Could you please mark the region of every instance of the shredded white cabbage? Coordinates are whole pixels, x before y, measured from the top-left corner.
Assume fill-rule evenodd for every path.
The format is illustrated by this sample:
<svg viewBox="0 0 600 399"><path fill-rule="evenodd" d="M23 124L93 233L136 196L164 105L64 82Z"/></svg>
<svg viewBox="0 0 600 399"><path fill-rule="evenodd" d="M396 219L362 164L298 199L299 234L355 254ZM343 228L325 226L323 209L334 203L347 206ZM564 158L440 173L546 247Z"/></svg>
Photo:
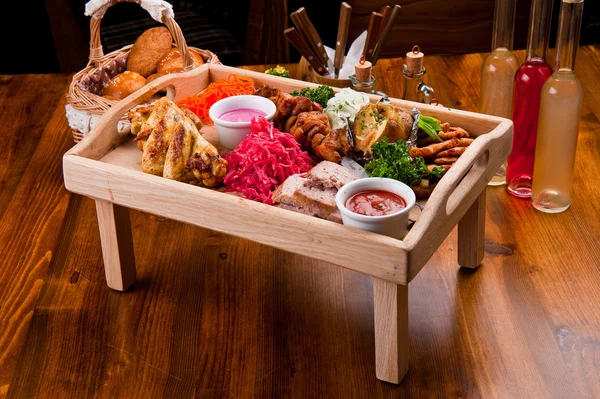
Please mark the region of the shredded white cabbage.
<svg viewBox="0 0 600 399"><path fill-rule="evenodd" d="M327 102L327 106L323 112L328 116L332 129L346 128L347 126L346 118L349 118L351 123L353 122L355 117L362 105L369 103L369 97L364 93L358 92L349 88L344 88Z"/></svg>

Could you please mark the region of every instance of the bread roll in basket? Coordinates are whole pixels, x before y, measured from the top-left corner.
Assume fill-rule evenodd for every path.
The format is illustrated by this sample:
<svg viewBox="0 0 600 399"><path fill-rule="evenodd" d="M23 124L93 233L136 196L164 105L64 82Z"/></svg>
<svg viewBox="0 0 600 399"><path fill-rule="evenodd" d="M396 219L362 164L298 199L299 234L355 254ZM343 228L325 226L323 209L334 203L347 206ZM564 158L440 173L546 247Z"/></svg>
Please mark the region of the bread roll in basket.
<svg viewBox="0 0 600 399"><path fill-rule="evenodd" d="M178 49L183 59L183 71L191 70L195 64L190 49L202 57L205 63L221 64L218 57L211 51L188 47L179 26L175 21L171 4L162 0L91 0L86 5L85 15L91 17L90 26L90 49L89 62L83 70L74 75L67 96L66 114L75 143L82 140L100 117L119 101L101 96L102 91L107 82L117 75L126 70L127 61L132 44L105 55L100 40L100 23L107 9L116 3L125 2L137 3L148 12L153 19L164 24L172 36L174 43L173 48ZM129 129L128 122L124 119L119 126L119 130L125 131Z"/></svg>

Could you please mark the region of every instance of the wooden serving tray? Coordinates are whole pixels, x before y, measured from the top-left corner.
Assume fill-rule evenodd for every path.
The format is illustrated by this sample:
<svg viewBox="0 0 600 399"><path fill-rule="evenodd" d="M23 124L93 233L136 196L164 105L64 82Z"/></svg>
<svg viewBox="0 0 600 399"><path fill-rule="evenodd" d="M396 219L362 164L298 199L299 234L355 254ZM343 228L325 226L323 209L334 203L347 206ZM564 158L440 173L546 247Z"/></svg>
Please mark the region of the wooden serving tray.
<svg viewBox="0 0 600 399"><path fill-rule="evenodd" d="M439 182L412 228L403 240L399 240L256 202L211 189L194 186L143 173L141 169L141 153L132 140L133 136L118 134L117 125L122 116L150 94L166 88L168 96L177 101L200 92L211 82L234 73L251 77L257 85L268 84L287 92L316 84L213 64L208 64L188 72L166 76L156 80L112 107L98 122L87 137L63 156L64 183L68 191L95 198L107 282L109 287L123 292L135 282L135 265L128 207L228 234L351 269L374 277L374 311L377 378L398 384L408 370L408 284L419 272L453 228L458 224L458 265L475 269L482 261L484 252L485 194L486 185L507 157L512 145L512 122L506 119L440 107L391 99L392 103L407 109L416 108L441 120L464 128L477 138ZM208 139L218 145L213 127L205 127L201 130ZM379 96L370 96L375 102Z"/></svg>

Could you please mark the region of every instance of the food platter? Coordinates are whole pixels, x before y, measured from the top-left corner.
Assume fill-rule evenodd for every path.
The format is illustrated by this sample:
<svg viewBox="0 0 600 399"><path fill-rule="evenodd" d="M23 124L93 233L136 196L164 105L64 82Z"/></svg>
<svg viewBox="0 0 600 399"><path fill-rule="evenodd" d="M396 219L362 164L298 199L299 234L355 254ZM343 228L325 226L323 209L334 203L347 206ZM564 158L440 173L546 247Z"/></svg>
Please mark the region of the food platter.
<svg viewBox="0 0 600 399"><path fill-rule="evenodd" d="M476 138L451 169L442 177L407 235L401 240L361 230L246 199L218 190L195 186L143 173L140 166L140 153L130 134L118 132L118 123L131 109L158 91L165 89L169 97L176 101L201 92L212 82L234 73L251 77L256 84L267 84L286 92L318 85L214 64L206 64L188 72L161 77L114 105L97 123L86 138L66 153L63 159L65 186L70 191L93 198L96 203L108 287L121 291L126 290L135 282L135 265L128 213L129 208L218 231L350 269L374 277L374 299L377 378L398 384L408 369L407 313L407 285L415 277L451 231L458 224L458 265L465 267L476 268L483 260L486 185L507 157L512 143L512 122L502 118L392 99L392 103L409 109L414 107L435 117L466 128ZM212 125L202 128L203 136L218 147L218 138ZM373 103L380 96L369 96Z"/></svg>

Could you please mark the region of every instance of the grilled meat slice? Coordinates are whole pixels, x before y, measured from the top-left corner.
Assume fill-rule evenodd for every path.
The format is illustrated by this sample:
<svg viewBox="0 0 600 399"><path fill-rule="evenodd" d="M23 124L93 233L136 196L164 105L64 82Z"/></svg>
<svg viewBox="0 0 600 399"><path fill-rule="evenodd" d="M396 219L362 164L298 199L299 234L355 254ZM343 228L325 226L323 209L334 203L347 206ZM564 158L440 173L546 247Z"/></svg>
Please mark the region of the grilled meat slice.
<svg viewBox="0 0 600 399"><path fill-rule="evenodd" d="M280 91L279 89L272 87L268 85L263 85L263 86L255 90L255 95L267 98L275 102L274 98L275 99Z"/></svg>
<svg viewBox="0 0 600 399"><path fill-rule="evenodd" d="M315 111L322 112L322 107L318 104L303 96L297 96L295 97L282 92L278 92L276 97L271 99L273 100L277 108L273 119L274 126L282 131L289 132L286 126L291 126L291 124L287 123L289 119L300 114L301 113Z"/></svg>

